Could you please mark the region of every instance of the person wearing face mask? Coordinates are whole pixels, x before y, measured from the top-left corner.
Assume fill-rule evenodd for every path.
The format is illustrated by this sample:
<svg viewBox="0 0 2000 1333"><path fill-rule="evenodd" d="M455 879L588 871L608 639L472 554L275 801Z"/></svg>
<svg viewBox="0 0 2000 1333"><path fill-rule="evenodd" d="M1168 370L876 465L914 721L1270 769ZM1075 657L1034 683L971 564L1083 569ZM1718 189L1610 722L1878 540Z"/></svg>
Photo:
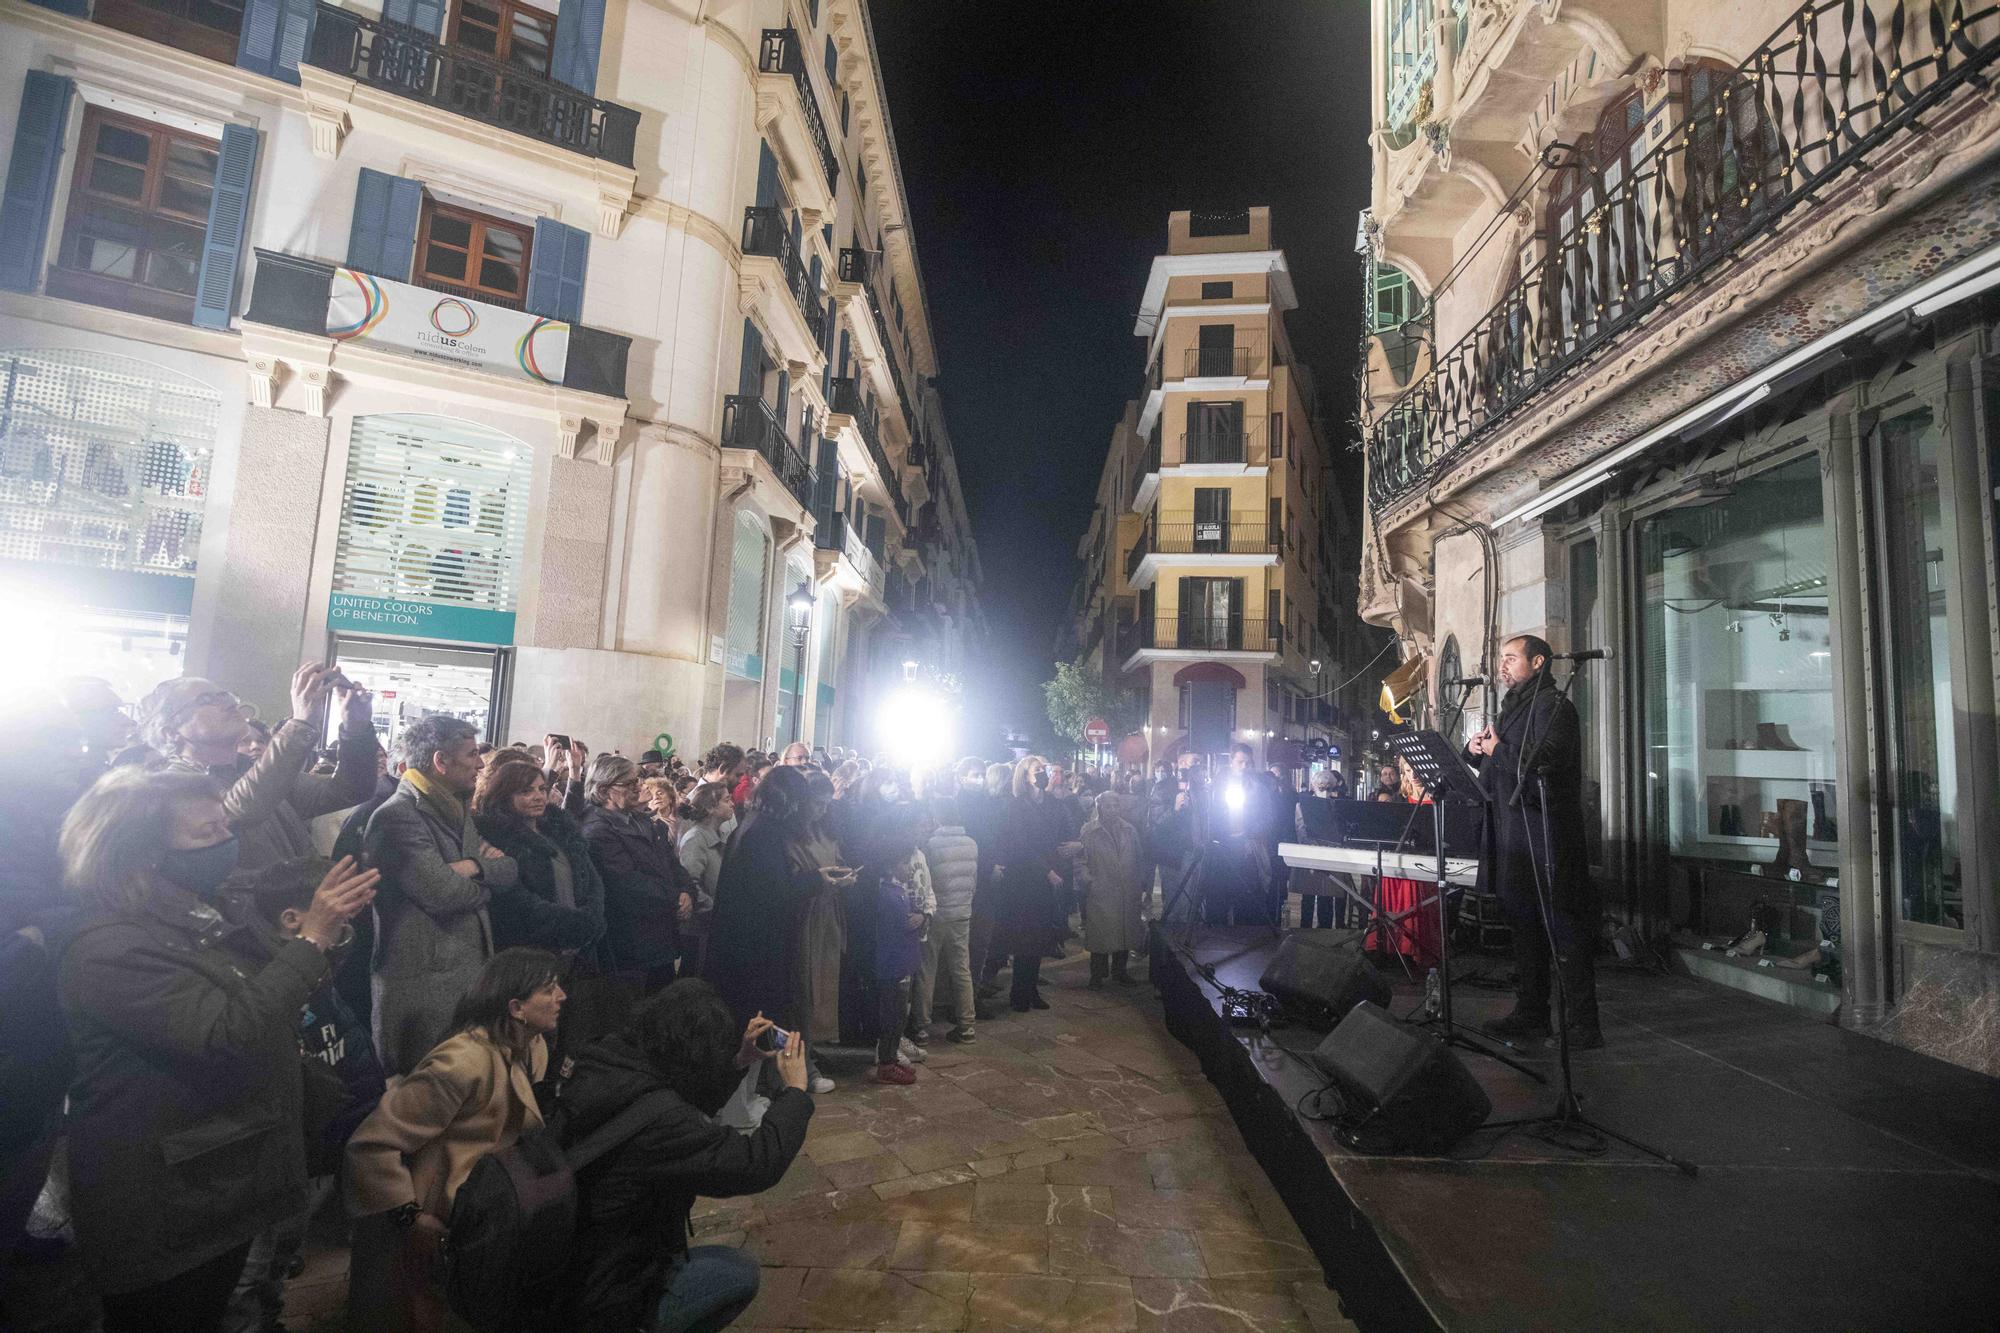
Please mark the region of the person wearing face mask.
<svg viewBox="0 0 2000 1333"><path fill-rule="evenodd" d="M642 806L638 769L630 760L614 754L599 754L591 763L585 787L590 806L582 823L582 832L605 888L607 929L604 943L612 968L635 975L646 993L661 989L674 979L682 932L696 910L696 888L680 861L667 827Z"/></svg>
<svg viewBox="0 0 2000 1333"><path fill-rule="evenodd" d="M370 818L364 842L368 862L383 872L372 966L373 1027L378 1053L391 1074L407 1074L448 1031L453 1008L493 952L489 902L491 892L515 887L519 867L480 835L468 804L481 768L476 732L468 721L432 715L409 725L401 736L405 769L397 790Z"/></svg>
<svg viewBox="0 0 2000 1333"><path fill-rule="evenodd" d="M347 1324L352 1333L432 1333L448 1325L444 1297L436 1278L455 1194L479 1159L545 1123L533 1089L548 1069L548 1041L557 1029L566 997L556 956L539 949L509 949L488 959L453 1011L448 1036L426 1055L415 1070L392 1086L348 1141L344 1179L347 1211L356 1221L349 1281Z"/></svg>
<svg viewBox="0 0 2000 1333"><path fill-rule="evenodd" d="M58 987L77 1059L68 1116L71 1202L79 1247L103 1304L106 1333L161 1329L205 1333L217 1327L254 1237L298 1213L307 1179L297 1030L303 1005L328 975L328 957L353 917L372 902L379 875L343 859L318 883L293 939L278 939L237 917L218 894L237 861L238 845L212 779L204 774L126 767L101 777L65 818L60 844L66 885L82 909L58 952Z"/></svg>
<svg viewBox="0 0 2000 1333"><path fill-rule="evenodd" d="M145 740L175 769L207 774L219 784L232 828L242 840L240 859L244 871L316 853L309 822L316 817L366 801L376 781L379 747L372 721L372 694L346 681L337 668L307 662L295 673L290 686L291 717L272 731L262 754L246 765L240 749L249 731L246 708L230 691L200 677L183 677L159 684L139 706ZM336 699L342 719L335 771L327 776L313 773L318 737L311 719L330 694Z"/></svg>

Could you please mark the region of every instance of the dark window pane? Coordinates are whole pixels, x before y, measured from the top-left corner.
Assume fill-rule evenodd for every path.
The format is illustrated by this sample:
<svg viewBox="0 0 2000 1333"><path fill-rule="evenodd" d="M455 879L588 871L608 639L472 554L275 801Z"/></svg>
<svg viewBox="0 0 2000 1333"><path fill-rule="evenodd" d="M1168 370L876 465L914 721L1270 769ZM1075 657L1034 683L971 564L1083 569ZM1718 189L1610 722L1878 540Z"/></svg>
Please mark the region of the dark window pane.
<svg viewBox="0 0 2000 1333"><path fill-rule="evenodd" d="M480 284L487 288L511 293L519 290L520 275L518 267L488 258L481 263Z"/></svg>
<svg viewBox="0 0 2000 1333"><path fill-rule="evenodd" d="M160 208L165 212L206 218L210 208L212 192L212 180L188 180L170 176L163 179L159 199Z"/></svg>
<svg viewBox="0 0 2000 1333"><path fill-rule="evenodd" d="M90 183L91 191L137 202L144 194L145 174L143 168L99 157L92 165Z"/></svg>
<svg viewBox="0 0 2000 1333"><path fill-rule="evenodd" d="M106 123L99 126L96 150L99 160L108 157L143 165L149 160L151 141L145 134L121 125Z"/></svg>
<svg viewBox="0 0 2000 1333"><path fill-rule="evenodd" d="M470 220L439 211L433 214L430 231L431 240L466 249L471 244L473 227Z"/></svg>
<svg viewBox="0 0 2000 1333"><path fill-rule="evenodd" d="M456 281L464 281L468 259L464 253L434 246L429 249L425 263L425 271L429 276Z"/></svg>
<svg viewBox="0 0 2000 1333"><path fill-rule="evenodd" d="M513 15L513 24L509 58L512 64L546 75L549 69L553 30L553 25L544 19L517 11Z"/></svg>
<svg viewBox="0 0 2000 1333"><path fill-rule="evenodd" d="M490 259L517 263L523 258L524 240L519 234L490 227L485 230L484 253Z"/></svg>

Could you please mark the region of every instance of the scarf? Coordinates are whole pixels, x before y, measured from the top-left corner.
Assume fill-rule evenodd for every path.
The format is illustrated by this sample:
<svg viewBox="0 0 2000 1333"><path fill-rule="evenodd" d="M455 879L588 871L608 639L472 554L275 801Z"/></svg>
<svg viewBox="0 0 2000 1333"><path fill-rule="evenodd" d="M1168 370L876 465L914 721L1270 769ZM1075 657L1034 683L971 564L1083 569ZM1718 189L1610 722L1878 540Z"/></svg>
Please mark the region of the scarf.
<svg viewBox="0 0 2000 1333"><path fill-rule="evenodd" d="M425 800L429 801L454 829L462 831L466 818L466 808L463 799L447 790L439 779L413 767L405 770L404 776Z"/></svg>

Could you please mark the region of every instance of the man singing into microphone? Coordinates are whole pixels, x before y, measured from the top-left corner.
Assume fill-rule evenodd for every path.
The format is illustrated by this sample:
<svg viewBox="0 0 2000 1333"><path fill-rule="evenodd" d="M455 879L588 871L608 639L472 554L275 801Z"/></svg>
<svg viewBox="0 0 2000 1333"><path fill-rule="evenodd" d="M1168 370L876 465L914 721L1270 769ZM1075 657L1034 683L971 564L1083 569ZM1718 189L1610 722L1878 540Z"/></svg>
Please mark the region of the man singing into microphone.
<svg viewBox="0 0 2000 1333"><path fill-rule="evenodd" d="M1551 1032L1551 972L1549 940L1538 912L1537 874L1547 896L1556 957L1566 991L1567 1020L1572 1049L1593 1049L1603 1046L1593 969L1598 913L1594 887L1588 874L1581 793L1582 741L1577 711L1551 677L1552 648L1543 638L1525 634L1506 641L1498 665L1506 691L1498 719L1470 740L1466 758L1477 769L1490 800L1491 853L1481 866L1481 890L1495 894L1508 921L1518 969L1517 1003L1512 1013L1486 1027L1491 1034L1510 1039L1548 1037ZM1549 803L1545 822L1541 805L1544 783Z"/></svg>

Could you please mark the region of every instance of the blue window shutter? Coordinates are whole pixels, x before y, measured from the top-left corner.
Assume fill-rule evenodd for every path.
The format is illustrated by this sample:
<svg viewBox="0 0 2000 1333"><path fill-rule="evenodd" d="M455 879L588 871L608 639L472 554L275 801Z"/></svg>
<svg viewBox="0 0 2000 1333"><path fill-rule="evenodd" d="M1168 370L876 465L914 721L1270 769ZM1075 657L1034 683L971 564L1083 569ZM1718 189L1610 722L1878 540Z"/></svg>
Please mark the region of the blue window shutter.
<svg viewBox="0 0 2000 1333"><path fill-rule="evenodd" d="M13 147L0 200L0 288L32 292L38 285L64 138L65 123L73 88L71 79L32 69L26 73Z"/></svg>
<svg viewBox="0 0 2000 1333"><path fill-rule="evenodd" d="M841 94L840 109L840 122L841 132L844 137L849 131L850 100L848 93L843 90Z"/></svg>
<svg viewBox="0 0 2000 1333"><path fill-rule="evenodd" d="M242 68L295 85L299 83L298 66L309 42L318 0L248 0L243 13L237 65Z"/></svg>
<svg viewBox="0 0 2000 1333"><path fill-rule="evenodd" d="M776 205L780 198L778 163L767 141L760 140L756 201L757 207L768 207Z"/></svg>
<svg viewBox="0 0 2000 1333"><path fill-rule="evenodd" d="M525 303L527 309L535 314L572 323L581 322L589 237L587 232L543 217L536 222Z"/></svg>
<svg viewBox="0 0 2000 1333"><path fill-rule="evenodd" d="M823 437L818 440L815 476L814 513L821 524L828 524L835 509L839 482L837 441Z"/></svg>
<svg viewBox="0 0 2000 1333"><path fill-rule="evenodd" d="M445 0L384 0L383 15L385 20L414 28L435 38L442 36L444 28Z"/></svg>
<svg viewBox="0 0 2000 1333"><path fill-rule="evenodd" d="M773 407L781 427L789 428L790 378L788 370L780 370L777 377L775 401Z"/></svg>
<svg viewBox="0 0 2000 1333"><path fill-rule="evenodd" d="M258 134L252 127L229 123L223 130L191 322L200 327L227 330L232 315L239 277L258 146Z"/></svg>
<svg viewBox="0 0 2000 1333"><path fill-rule="evenodd" d="M561 0L551 53L551 75L557 81L587 93L595 93L605 14L605 0Z"/></svg>
<svg viewBox="0 0 2000 1333"><path fill-rule="evenodd" d="M419 216L422 203L421 183L365 168L361 169L347 255L347 267L398 281L406 281L411 274Z"/></svg>
<svg viewBox="0 0 2000 1333"><path fill-rule="evenodd" d="M754 398L760 396L763 372L762 357L762 337L754 323L747 319L744 323L743 341L738 393L744 397Z"/></svg>
<svg viewBox="0 0 2000 1333"><path fill-rule="evenodd" d="M819 0L808 0L808 5L809 21L812 25L816 26L819 20Z"/></svg>
<svg viewBox="0 0 2000 1333"><path fill-rule="evenodd" d="M825 43L825 69L828 82L830 87L837 87L838 53L833 38L828 36Z"/></svg>
<svg viewBox="0 0 2000 1333"><path fill-rule="evenodd" d="M839 344L838 373L840 377L846 377L849 371L850 351L850 334L844 329L840 333Z"/></svg>

